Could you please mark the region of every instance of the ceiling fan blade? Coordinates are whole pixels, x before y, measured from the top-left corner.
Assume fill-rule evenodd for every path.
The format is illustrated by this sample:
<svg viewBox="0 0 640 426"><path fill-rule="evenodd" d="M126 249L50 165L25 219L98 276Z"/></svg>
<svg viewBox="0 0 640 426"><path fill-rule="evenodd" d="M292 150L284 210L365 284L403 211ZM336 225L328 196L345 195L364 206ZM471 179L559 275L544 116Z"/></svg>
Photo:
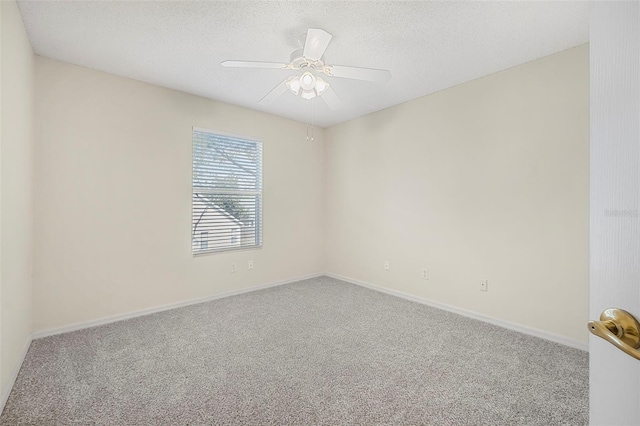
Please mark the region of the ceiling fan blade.
<svg viewBox="0 0 640 426"><path fill-rule="evenodd" d="M343 104L342 102L333 89L329 86L320 96L330 109L335 110L342 108Z"/></svg>
<svg viewBox="0 0 640 426"><path fill-rule="evenodd" d="M307 34L303 54L305 58L316 61L322 58L327 47L332 38L332 35L321 29L317 29L309 28Z"/></svg>
<svg viewBox="0 0 640 426"><path fill-rule="evenodd" d="M283 69L287 67L287 64L268 62L246 61L227 60L222 62L221 61L221 65L225 67L248 68L262 68L279 69Z"/></svg>
<svg viewBox="0 0 640 426"><path fill-rule="evenodd" d="M259 102L260 104L265 105L271 104L274 101L280 96L288 90L286 84L287 78L280 83L271 91L262 98Z"/></svg>
<svg viewBox="0 0 640 426"><path fill-rule="evenodd" d="M329 66L327 75L338 77L376 82L387 82L391 77L391 73L387 70L376 69L355 67L334 65L335 66Z"/></svg>

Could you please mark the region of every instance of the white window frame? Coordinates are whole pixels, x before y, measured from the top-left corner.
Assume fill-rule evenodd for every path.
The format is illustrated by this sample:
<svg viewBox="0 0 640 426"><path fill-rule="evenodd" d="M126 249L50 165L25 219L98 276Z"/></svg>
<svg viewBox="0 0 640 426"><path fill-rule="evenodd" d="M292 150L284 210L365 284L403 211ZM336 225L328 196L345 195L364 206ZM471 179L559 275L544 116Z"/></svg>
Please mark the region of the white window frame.
<svg viewBox="0 0 640 426"><path fill-rule="evenodd" d="M263 187L262 183L263 175L263 144L261 140L256 138L240 135L222 132L194 126L192 129L192 155L191 159L192 175L192 213L191 232L192 240L191 245L192 256L198 256L240 250L249 250L262 248L263 238L263 228L262 219L264 207L263 200ZM194 137L194 132L207 133L216 136L238 139L247 142L253 142L260 146L260 154L258 166L260 186L258 191L240 190L212 190L201 187L197 188L193 186L194 160L193 152L195 148ZM256 243L251 245L246 245L236 244L218 248L209 248L205 250L200 250L194 251L194 238L197 238L194 233L193 214L193 194L197 192L201 194L206 193L221 195L227 194L232 195L259 196L259 208L253 224L255 228L255 237ZM237 236L241 242L243 232L240 228ZM200 242L196 246L201 247Z"/></svg>

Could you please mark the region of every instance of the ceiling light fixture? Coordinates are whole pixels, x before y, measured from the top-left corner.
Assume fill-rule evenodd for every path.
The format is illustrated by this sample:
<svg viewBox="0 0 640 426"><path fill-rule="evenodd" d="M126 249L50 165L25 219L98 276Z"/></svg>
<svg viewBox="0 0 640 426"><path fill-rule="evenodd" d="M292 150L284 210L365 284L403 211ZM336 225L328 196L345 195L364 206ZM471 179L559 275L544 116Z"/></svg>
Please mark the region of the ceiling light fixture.
<svg viewBox="0 0 640 426"><path fill-rule="evenodd" d="M298 76L293 76L286 80L286 85L293 94L309 100L319 96L329 88L329 84L321 78L313 75L309 70Z"/></svg>

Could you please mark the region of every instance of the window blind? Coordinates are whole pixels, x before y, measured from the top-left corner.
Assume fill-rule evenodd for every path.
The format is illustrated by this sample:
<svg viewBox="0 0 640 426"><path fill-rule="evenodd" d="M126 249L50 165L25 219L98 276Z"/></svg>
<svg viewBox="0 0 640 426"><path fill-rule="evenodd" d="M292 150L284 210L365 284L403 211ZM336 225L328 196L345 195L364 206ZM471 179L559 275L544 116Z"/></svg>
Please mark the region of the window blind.
<svg viewBox="0 0 640 426"><path fill-rule="evenodd" d="M192 221L192 253L197 254L247 248L260 247L262 243L262 143L258 141L216 133L202 129L194 128L193 133Z"/></svg>

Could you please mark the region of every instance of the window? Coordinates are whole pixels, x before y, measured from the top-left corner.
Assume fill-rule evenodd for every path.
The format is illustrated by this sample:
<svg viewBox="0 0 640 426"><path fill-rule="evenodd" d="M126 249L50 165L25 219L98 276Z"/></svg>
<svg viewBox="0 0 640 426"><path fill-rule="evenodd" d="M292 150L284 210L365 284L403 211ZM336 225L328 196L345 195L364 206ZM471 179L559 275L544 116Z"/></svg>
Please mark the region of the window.
<svg viewBox="0 0 640 426"><path fill-rule="evenodd" d="M201 231L200 234L201 234L200 245L200 249L203 250L207 250L208 248L208 232L206 231Z"/></svg>
<svg viewBox="0 0 640 426"><path fill-rule="evenodd" d="M203 129L193 128L192 221L192 253L197 254L224 251L234 249L261 247L262 243L262 142L239 137L215 133Z"/></svg>

